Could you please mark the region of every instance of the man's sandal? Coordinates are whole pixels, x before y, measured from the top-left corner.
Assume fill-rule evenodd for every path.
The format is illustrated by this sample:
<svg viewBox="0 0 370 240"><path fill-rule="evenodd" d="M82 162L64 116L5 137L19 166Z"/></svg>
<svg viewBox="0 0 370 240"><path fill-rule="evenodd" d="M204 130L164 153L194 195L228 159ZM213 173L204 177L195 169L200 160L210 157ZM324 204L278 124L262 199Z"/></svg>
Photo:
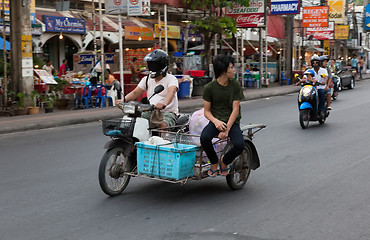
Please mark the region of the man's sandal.
<svg viewBox="0 0 370 240"><path fill-rule="evenodd" d="M220 175L225 176L229 175L230 169L232 168L228 167L224 169L223 170L220 163L219 167ZM221 173L226 173L224 172L228 173L225 175Z"/></svg>
<svg viewBox="0 0 370 240"><path fill-rule="evenodd" d="M212 178L215 178L218 174L219 170L217 169L213 171L214 170L210 169L207 171L208 176Z"/></svg>

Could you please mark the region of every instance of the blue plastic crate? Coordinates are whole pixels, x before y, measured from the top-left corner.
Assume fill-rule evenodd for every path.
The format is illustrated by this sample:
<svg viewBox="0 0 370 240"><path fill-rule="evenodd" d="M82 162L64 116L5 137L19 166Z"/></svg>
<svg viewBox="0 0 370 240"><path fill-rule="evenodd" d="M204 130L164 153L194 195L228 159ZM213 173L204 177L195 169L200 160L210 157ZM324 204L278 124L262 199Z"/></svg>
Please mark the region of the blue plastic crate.
<svg viewBox="0 0 370 240"><path fill-rule="evenodd" d="M174 143L174 148L163 146L157 146L145 144L144 142L136 143L137 149L137 165L138 173L164 178L177 180L182 179L193 176L193 167L195 163L196 157L196 153L197 147L194 145L188 145L184 144Z"/></svg>

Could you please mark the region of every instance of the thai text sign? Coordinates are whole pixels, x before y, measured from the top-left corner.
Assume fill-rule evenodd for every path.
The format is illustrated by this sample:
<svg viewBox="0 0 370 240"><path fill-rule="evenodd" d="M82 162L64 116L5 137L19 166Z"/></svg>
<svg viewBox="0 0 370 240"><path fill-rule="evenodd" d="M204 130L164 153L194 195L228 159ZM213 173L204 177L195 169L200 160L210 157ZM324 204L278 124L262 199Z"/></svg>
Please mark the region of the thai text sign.
<svg viewBox="0 0 370 240"><path fill-rule="evenodd" d="M180 39L180 27L178 26L167 25L167 37L171 39ZM154 26L154 30L156 34L156 36L159 36L159 31L158 26L160 25L156 24ZM165 36L164 25L161 25L161 37L164 38Z"/></svg>
<svg viewBox="0 0 370 240"><path fill-rule="evenodd" d="M138 40L140 36L141 38L141 40L153 40L153 33L149 28L141 27L135 27L125 26L125 39L132 40Z"/></svg>
<svg viewBox="0 0 370 240"><path fill-rule="evenodd" d="M71 33L75 33L86 34L85 23L83 20L78 20L74 18L61 17L53 16L48 16L44 15L43 18L45 25L45 30L49 32L60 32Z"/></svg>
<svg viewBox="0 0 370 240"><path fill-rule="evenodd" d="M226 10L226 14L231 17L235 19L237 23L237 27L245 28L250 27L263 27L264 25L264 1L262 0L250 0L250 5L249 7L245 7L237 4L234 4L233 8L227 8Z"/></svg>
<svg viewBox="0 0 370 240"><path fill-rule="evenodd" d="M302 23L302 27L328 27L329 7L327 6L322 6L318 7L303 7L303 12L302 10L303 16Z"/></svg>
<svg viewBox="0 0 370 240"><path fill-rule="evenodd" d="M311 35L313 35L313 38L319 40L329 40L334 39L334 22L329 22L329 26L327 27L323 27L307 28L306 35L307 33L307 38Z"/></svg>
<svg viewBox="0 0 370 240"><path fill-rule="evenodd" d="M335 39L346 40L348 39L349 35L349 25L335 25Z"/></svg>
<svg viewBox="0 0 370 240"><path fill-rule="evenodd" d="M334 22L337 24L344 24L345 22L345 5L346 1L344 0L328 0L329 12L329 21L333 21Z"/></svg>
<svg viewBox="0 0 370 240"><path fill-rule="evenodd" d="M271 0L271 15L277 15L294 14L298 14L300 10L299 5L299 1L297 0Z"/></svg>

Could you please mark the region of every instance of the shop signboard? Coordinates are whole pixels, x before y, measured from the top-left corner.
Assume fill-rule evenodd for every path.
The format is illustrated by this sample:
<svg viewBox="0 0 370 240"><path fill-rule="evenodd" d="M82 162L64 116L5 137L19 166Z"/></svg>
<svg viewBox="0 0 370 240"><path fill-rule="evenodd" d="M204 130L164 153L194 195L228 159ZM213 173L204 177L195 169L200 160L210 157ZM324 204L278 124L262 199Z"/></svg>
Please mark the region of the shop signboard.
<svg viewBox="0 0 370 240"><path fill-rule="evenodd" d="M105 5L106 13L111 14L127 14L127 1L123 0L105 0Z"/></svg>
<svg viewBox="0 0 370 240"><path fill-rule="evenodd" d="M140 16L142 13L142 1L140 0L127 0L127 6L128 16Z"/></svg>
<svg viewBox="0 0 370 240"><path fill-rule="evenodd" d="M149 28L141 27L135 27L125 26L124 31L125 29L125 39L128 40L138 40L140 36L142 40L153 40L153 33Z"/></svg>
<svg viewBox="0 0 370 240"><path fill-rule="evenodd" d="M203 38L201 34L195 33L191 33L192 29L190 26L188 34L188 41L195 42L202 42L203 40ZM186 27L182 27L181 30L181 41L185 41L185 37Z"/></svg>
<svg viewBox="0 0 370 240"><path fill-rule="evenodd" d="M167 38L170 39L180 39L180 26L167 25ZM154 25L154 30L156 34L156 36L159 36L159 28L158 30L159 25L157 24ZM162 31L161 32L161 37L164 38L165 36L164 26L162 23L161 27Z"/></svg>
<svg viewBox="0 0 370 240"><path fill-rule="evenodd" d="M31 22L32 24L36 24L36 13L35 4L35 0L31 0L30 3L30 14Z"/></svg>
<svg viewBox="0 0 370 240"><path fill-rule="evenodd" d="M264 0L250 0L250 5L249 7L245 7L238 4L234 4L232 8L227 8L226 10L226 14L231 17L235 19L237 23L237 27L243 28L256 27L263 27L264 25Z"/></svg>
<svg viewBox="0 0 370 240"><path fill-rule="evenodd" d="M46 84L54 85L59 84L54 80L54 76L50 74L45 70L39 69L34 69L34 71L41 80Z"/></svg>
<svg viewBox="0 0 370 240"><path fill-rule="evenodd" d="M107 64L113 64L117 61L116 60L115 54L105 54L105 60Z"/></svg>
<svg viewBox="0 0 370 240"><path fill-rule="evenodd" d="M31 27L31 31L32 35L37 35L39 36L43 34L43 32L42 25L40 24L32 24Z"/></svg>
<svg viewBox="0 0 370 240"><path fill-rule="evenodd" d="M78 63L79 64L93 64L95 56L96 55L90 54L79 54L74 56L74 62ZM116 58L115 54L105 54L105 60L107 64L113 64L116 62Z"/></svg>
<svg viewBox="0 0 370 240"><path fill-rule="evenodd" d="M342 40L347 40L349 36L349 25L335 25L335 35L334 33L335 39Z"/></svg>
<svg viewBox="0 0 370 240"><path fill-rule="evenodd" d="M303 16L302 23L302 27L328 27L329 20L328 22L329 14L329 7L327 6L320 6L318 7L303 7L302 16Z"/></svg>
<svg viewBox="0 0 370 240"><path fill-rule="evenodd" d="M307 28L306 34L307 38L312 35L313 35L313 39L320 40L329 40L334 39L334 22L329 22L329 23L328 27L323 27Z"/></svg>
<svg viewBox="0 0 370 240"><path fill-rule="evenodd" d="M3 4L4 2L4 6L5 14L8 15L10 14L10 5L9 0L1 0L0 3L0 8L1 12L3 8Z"/></svg>
<svg viewBox="0 0 370 240"><path fill-rule="evenodd" d="M45 28L46 32L55 32L72 33L86 34L85 22L82 20L78 20L74 18L63 17L55 16L51 16L43 15L43 20L45 24Z"/></svg>
<svg viewBox="0 0 370 240"><path fill-rule="evenodd" d="M334 24L344 24L345 22L345 7L346 1L344 0L328 0L329 12L329 21L332 21L336 23Z"/></svg>
<svg viewBox="0 0 370 240"><path fill-rule="evenodd" d="M367 6L366 4L365 11L365 18L364 23L365 27L364 25L364 30L370 30L370 4L368 4Z"/></svg>
<svg viewBox="0 0 370 240"><path fill-rule="evenodd" d="M270 15L278 15L295 14L299 14L300 11L299 2L298 0L271 0L271 8L270 6L271 11Z"/></svg>
<svg viewBox="0 0 370 240"><path fill-rule="evenodd" d="M326 55L330 55L330 40L324 40L323 43L323 48L327 51L323 54Z"/></svg>

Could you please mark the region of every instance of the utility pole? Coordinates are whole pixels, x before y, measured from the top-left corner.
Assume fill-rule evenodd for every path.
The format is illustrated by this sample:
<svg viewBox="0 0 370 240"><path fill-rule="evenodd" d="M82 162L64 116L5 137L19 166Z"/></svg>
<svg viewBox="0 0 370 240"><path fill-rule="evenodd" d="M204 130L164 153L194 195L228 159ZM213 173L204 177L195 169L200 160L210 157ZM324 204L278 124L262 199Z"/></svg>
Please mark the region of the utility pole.
<svg viewBox="0 0 370 240"><path fill-rule="evenodd" d="M287 15L286 22L286 54L285 65L286 73L286 78L291 79L293 79L292 70L292 57L293 41L293 37L294 33L293 29L294 25L294 15Z"/></svg>
<svg viewBox="0 0 370 240"><path fill-rule="evenodd" d="M101 46L100 44L101 50L101 79L102 77L101 81L104 85L105 81L105 62L104 43L103 29L102 10L102 0L99 0L99 12L100 30L100 38Z"/></svg>
<svg viewBox="0 0 370 240"><path fill-rule="evenodd" d="M97 50L96 33L96 23L95 6L95 0L92 0L92 12L93 28L93 50L94 48L93 52L94 58L93 66L94 68L97 61L97 54L96 56Z"/></svg>
<svg viewBox="0 0 370 240"><path fill-rule="evenodd" d="M30 5L28 1L22 0L9 0L10 6L10 25L11 55L11 87L13 91L18 92L18 91L29 94L33 91L34 87L33 74L32 43L31 25L30 12Z"/></svg>
<svg viewBox="0 0 370 240"><path fill-rule="evenodd" d="M4 105L6 110L8 104L7 103L8 98L7 93L8 80L7 77L7 67L6 48L6 34L5 15L5 0L2 0L2 7L1 12L3 31L2 30L3 40L3 57L4 71L4 75L3 79L4 83L3 87Z"/></svg>

